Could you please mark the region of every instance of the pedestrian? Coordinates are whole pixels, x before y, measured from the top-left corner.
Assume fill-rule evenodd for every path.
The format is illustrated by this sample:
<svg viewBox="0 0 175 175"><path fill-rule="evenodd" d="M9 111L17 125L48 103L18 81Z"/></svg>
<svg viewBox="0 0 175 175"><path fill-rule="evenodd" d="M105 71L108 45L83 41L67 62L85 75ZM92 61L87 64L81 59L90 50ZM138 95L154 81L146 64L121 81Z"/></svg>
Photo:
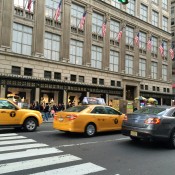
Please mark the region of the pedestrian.
<svg viewBox="0 0 175 175"><path fill-rule="evenodd" d="M44 120L48 121L49 115L49 108L50 108L48 103L46 103L46 105L43 111L44 111Z"/></svg>
<svg viewBox="0 0 175 175"><path fill-rule="evenodd" d="M34 108L34 110L40 111L40 106L38 101L37 100Z"/></svg>

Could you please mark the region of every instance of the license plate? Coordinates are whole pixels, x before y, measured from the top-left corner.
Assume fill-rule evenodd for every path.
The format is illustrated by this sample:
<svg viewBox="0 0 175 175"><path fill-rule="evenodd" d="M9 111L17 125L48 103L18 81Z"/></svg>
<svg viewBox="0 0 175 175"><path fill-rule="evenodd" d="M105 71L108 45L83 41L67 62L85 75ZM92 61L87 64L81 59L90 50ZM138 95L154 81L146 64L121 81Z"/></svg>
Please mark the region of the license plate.
<svg viewBox="0 0 175 175"><path fill-rule="evenodd" d="M130 131L130 135L133 136L137 136L138 135L136 131Z"/></svg>
<svg viewBox="0 0 175 175"><path fill-rule="evenodd" d="M59 121L62 122L63 120L63 118L59 118Z"/></svg>

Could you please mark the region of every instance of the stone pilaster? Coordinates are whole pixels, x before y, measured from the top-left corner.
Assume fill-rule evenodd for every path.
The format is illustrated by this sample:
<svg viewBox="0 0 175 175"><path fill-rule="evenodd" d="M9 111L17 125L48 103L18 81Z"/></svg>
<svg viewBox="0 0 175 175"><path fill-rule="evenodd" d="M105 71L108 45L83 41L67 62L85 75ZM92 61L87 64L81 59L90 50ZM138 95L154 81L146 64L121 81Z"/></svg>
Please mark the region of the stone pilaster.
<svg viewBox="0 0 175 175"><path fill-rule="evenodd" d="M63 17L62 22L63 26L62 30L63 30L62 40L62 44L61 55L62 59L64 58L68 60L69 58L70 42L70 32L71 34L70 25L70 21L71 5L71 0L64 0L66 1L62 1L64 2L63 9L63 11L66 13L63 13Z"/></svg>
<svg viewBox="0 0 175 175"><path fill-rule="evenodd" d="M91 62L91 51L92 39L92 35L90 35L92 32L92 9L91 5L87 5L87 7L86 11L87 11L85 23L84 29L85 31L84 49L83 58L84 58L83 60L83 64L89 66L90 66Z"/></svg>
<svg viewBox="0 0 175 175"><path fill-rule="evenodd" d="M35 19L34 32L33 51L34 55L44 55L44 39L45 27L41 27L41 26L45 26L45 3L42 2L44 1L36 1L34 2L35 4Z"/></svg>
<svg viewBox="0 0 175 175"><path fill-rule="evenodd" d="M0 43L2 47L9 48L11 47L11 39L12 31L11 33L12 26L13 22L12 24L13 12L13 1L4 0L0 0L0 22L1 20L0 25L0 39L1 43Z"/></svg>

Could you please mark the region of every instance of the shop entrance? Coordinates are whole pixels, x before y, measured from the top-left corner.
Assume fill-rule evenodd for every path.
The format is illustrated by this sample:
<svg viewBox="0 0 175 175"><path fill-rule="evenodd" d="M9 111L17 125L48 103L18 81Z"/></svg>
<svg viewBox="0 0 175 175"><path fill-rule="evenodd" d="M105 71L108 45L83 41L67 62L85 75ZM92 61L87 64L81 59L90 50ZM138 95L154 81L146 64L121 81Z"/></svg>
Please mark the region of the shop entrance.
<svg viewBox="0 0 175 175"><path fill-rule="evenodd" d="M126 100L134 100L136 92L136 87L134 86L128 86L127 84L126 89Z"/></svg>

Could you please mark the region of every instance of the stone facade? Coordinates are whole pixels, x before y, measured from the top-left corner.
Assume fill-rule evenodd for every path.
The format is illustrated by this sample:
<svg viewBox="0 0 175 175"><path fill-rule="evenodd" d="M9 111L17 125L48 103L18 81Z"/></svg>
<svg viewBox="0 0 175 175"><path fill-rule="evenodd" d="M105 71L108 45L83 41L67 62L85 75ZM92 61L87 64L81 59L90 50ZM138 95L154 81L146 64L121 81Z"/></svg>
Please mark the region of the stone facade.
<svg viewBox="0 0 175 175"><path fill-rule="evenodd" d="M161 27L161 18L164 14L169 18L169 11L159 10L162 9L161 4L157 7L149 1L137 1L136 16L131 16L125 12L126 7L121 5L121 9L118 9L110 5L110 0L106 2L95 0L63 0L62 7L62 16L60 27L55 27L47 24L45 16L45 0L36 0L34 13L25 15L27 14L24 10L22 16L17 14L18 7L14 7L12 0L0 0L0 82L1 86L0 97L7 97L9 92L8 88L16 89L23 92L27 89L31 89L30 94L28 96L30 102L34 100L40 101L43 93L53 93L52 99L53 97L57 104L60 101L66 103L67 105L69 96L75 96L76 100L83 94L84 96L93 94L93 95L105 97L107 105L110 96L115 99L134 100L134 98L140 95L147 97L153 97L159 100L159 104L171 104L172 94L172 62L169 56L168 56L167 60L162 60L159 53L156 59L150 52L145 51L145 54L135 46L131 47L126 45L125 40L125 31L123 34L121 42L117 45L112 43L110 40L109 32L107 32L105 37L92 33L92 13L95 11L107 17L107 31L109 31L110 25L110 19L114 19L125 25L129 25L135 28L135 32L142 30L150 36L152 33L157 36L159 41L158 46L159 46L163 37L168 43L168 48L170 47L171 39L171 34L162 30ZM14 22L33 27L32 54L29 56L23 55L12 52L12 27ZM45 31L57 34L61 36L60 47L60 56L59 61L48 60L44 58L44 35ZM71 6L72 2L78 4L84 7L87 11L87 15L85 25L85 29L82 31L70 25L70 18ZM69 61L70 39L78 40L83 42L83 65L78 65L70 64ZM102 69L96 69L91 67L91 45L96 45L103 48L103 54ZM109 71L109 53L111 49L120 52L119 67L119 71L115 72ZM125 54L134 55L134 72L132 76L125 73ZM139 19L139 6L141 2L149 7L149 21L145 22ZM160 26L158 27L151 26L151 15L150 10L153 8L160 12ZM147 64L146 77L139 77L139 58L145 58ZM154 61L158 63L158 79L151 79L151 61ZM162 64L168 65L168 70L167 81L162 81ZM70 76L71 74L79 76L84 76L84 82L77 82L70 81ZM21 75L17 76L12 74L12 66L17 66L21 67ZM32 77L24 76L24 68L29 68L33 69L33 73ZM94 84L91 82L93 77L100 79L104 79L104 85ZM61 80L55 80L53 76L54 71L61 72ZM48 79L44 78L44 71L52 71L52 78ZM120 86L111 86L111 79L122 83ZM126 94L130 91L129 87L133 87L131 98ZM140 89L141 85L143 87L148 86L148 88ZM170 31L170 24L168 27L168 31ZM27 85L27 82L34 83ZM23 80L26 84L22 85ZM153 92L153 85L155 89Z"/></svg>

